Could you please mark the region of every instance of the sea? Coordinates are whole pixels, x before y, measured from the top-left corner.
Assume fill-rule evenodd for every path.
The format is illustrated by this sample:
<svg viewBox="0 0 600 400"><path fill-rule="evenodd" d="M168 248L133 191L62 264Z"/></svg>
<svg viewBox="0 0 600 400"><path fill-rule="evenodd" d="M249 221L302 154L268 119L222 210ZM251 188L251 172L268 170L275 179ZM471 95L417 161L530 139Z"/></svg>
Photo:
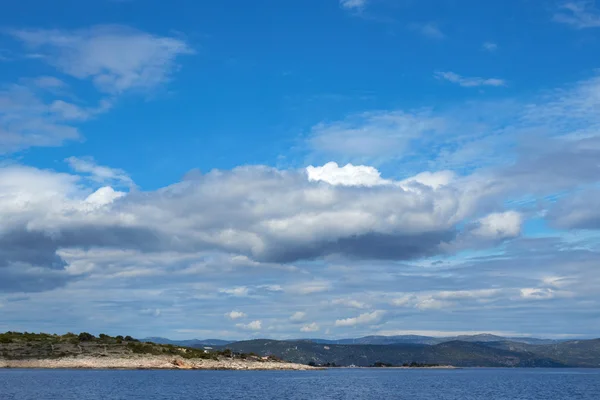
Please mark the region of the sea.
<svg viewBox="0 0 600 400"><path fill-rule="evenodd" d="M214 371L136 370L126 371L104 370L26 370L10 369L0 370L0 400L98 400L211 399L258 399L262 400L329 399L341 400L348 399L469 400L600 400L600 369L472 369L449 370L419 369L332 369L320 371Z"/></svg>

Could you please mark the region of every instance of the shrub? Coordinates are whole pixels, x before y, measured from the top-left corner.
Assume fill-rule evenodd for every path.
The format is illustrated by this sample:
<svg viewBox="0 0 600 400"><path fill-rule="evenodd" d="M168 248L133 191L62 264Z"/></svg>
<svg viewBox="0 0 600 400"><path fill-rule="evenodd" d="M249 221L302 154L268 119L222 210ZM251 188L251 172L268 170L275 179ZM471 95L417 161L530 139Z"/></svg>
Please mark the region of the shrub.
<svg viewBox="0 0 600 400"><path fill-rule="evenodd" d="M91 334L86 332L81 332L78 337L79 341L91 341L95 339L95 336Z"/></svg>

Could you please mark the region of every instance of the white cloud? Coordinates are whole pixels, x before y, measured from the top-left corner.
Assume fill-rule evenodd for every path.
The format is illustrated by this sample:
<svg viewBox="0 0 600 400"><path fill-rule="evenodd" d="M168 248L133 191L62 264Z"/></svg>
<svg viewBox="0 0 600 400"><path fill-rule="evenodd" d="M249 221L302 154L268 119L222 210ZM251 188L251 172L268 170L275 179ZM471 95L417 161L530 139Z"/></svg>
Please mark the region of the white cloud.
<svg viewBox="0 0 600 400"><path fill-rule="evenodd" d="M559 11L554 16L554 21L566 24L578 29L592 28L596 28L600 27L600 11L595 6L595 1L591 0L579 0L577 1L569 1L562 4Z"/></svg>
<svg viewBox="0 0 600 400"><path fill-rule="evenodd" d="M436 310L446 308L452 305L452 303L445 301L440 300L433 298L427 298L420 300L414 307L420 310Z"/></svg>
<svg viewBox="0 0 600 400"><path fill-rule="evenodd" d="M240 286L242 287L238 287L221 289L220 288L219 292L225 294L237 297L245 297L249 295L249 289L248 287Z"/></svg>
<svg viewBox="0 0 600 400"><path fill-rule="evenodd" d="M34 84L39 87L41 88L48 89L60 89L65 87L67 85L63 81L55 77L49 76L41 76L35 79L34 80Z"/></svg>
<svg viewBox="0 0 600 400"><path fill-rule="evenodd" d="M371 112L353 115L342 121L318 124L312 128L308 141L311 148L318 154L324 154L339 159L345 158L367 160L379 159L385 157L402 158L405 154L410 141L423 136L427 136L445 130L444 120L432 117L427 111L409 113L399 112ZM361 171L361 176L374 178L371 171Z"/></svg>
<svg viewBox="0 0 600 400"><path fill-rule="evenodd" d="M62 120L67 121L85 121L97 115L107 111L113 106L108 100L102 100L97 107L91 108L81 107L75 104L66 102L62 100L54 100L49 106L49 111L53 114L57 116Z"/></svg>
<svg viewBox="0 0 600 400"><path fill-rule="evenodd" d="M349 9L360 9L366 6L367 2L367 0L340 0L340 5L342 8Z"/></svg>
<svg viewBox="0 0 600 400"><path fill-rule="evenodd" d="M0 168L0 176L5 175L9 186L1 187L0 219L3 231L25 231L34 238L40 235L48 238L56 248L85 246L118 247L127 250L197 252L209 249L230 254L239 265L244 260L255 262L269 262L276 266L298 260L307 260L332 254L362 258L406 259L442 252L440 242L453 241L457 224L476 209L472 194L464 205L461 192L456 186L407 190L397 184L374 187L351 187L328 185L309 181L304 171L281 171L256 165L229 171L218 171L151 192L132 191L126 195L106 185L94 192L79 185L85 181L78 175L57 174L24 167ZM90 174L98 180L129 181L123 172L72 158L71 162L81 173ZM332 287L330 280L317 279L276 286L278 290L303 295L329 291ZM43 186L29 183L45 175L67 183L47 189L53 201L46 201ZM222 293L244 297L250 292L247 286L222 289Z"/></svg>
<svg viewBox="0 0 600 400"><path fill-rule="evenodd" d="M290 285L289 285L283 289L288 293L305 295L318 293L327 291L331 289L331 283L326 281L310 281L306 282L302 282Z"/></svg>
<svg viewBox="0 0 600 400"><path fill-rule="evenodd" d="M365 325L378 323L382 319L386 312L382 310L378 310L370 313L365 313L361 314L357 317L337 320L335 322L335 326L340 327L346 327L360 325Z"/></svg>
<svg viewBox="0 0 600 400"><path fill-rule="evenodd" d="M260 320L256 320L246 324L236 324L236 328L237 327L244 330L256 331L260 331L262 328L262 323Z"/></svg>
<svg viewBox="0 0 600 400"><path fill-rule="evenodd" d="M131 90L149 90L167 81L177 66L175 61L178 56L192 52L188 45L181 39L157 36L122 26L98 26L88 29L72 31L35 29L27 30L12 30L8 33L38 52L28 57L41 60L52 65L62 72L80 79L90 79L101 92L110 94L110 97L101 98L95 107L71 100L79 98L65 82L53 76L42 76L32 79L21 79L20 84L13 84L0 91L0 154L9 153L36 146L59 146L67 141L80 139L79 129L73 124L85 122L111 109L116 95Z"/></svg>
<svg viewBox="0 0 600 400"><path fill-rule="evenodd" d="M556 296L555 290L550 288L524 288L520 290L521 298L539 300L544 299L550 299Z"/></svg>
<svg viewBox="0 0 600 400"><path fill-rule="evenodd" d="M560 290L556 287L552 288L546 287L540 287L536 288L524 288L520 289L520 298L527 300L547 300L557 298L573 297L574 293L566 290Z"/></svg>
<svg viewBox="0 0 600 400"><path fill-rule="evenodd" d="M65 160L74 171L78 173L88 174L92 180L101 183L111 183L119 185L133 186L134 184L132 180L123 170L99 165L91 158L84 158L70 157Z"/></svg>
<svg viewBox="0 0 600 400"><path fill-rule="evenodd" d="M300 330L302 332L316 332L320 330L320 328L318 324L314 322L311 323L303 326Z"/></svg>
<svg viewBox="0 0 600 400"><path fill-rule="evenodd" d="M391 300L391 304L397 307L415 308L421 310L437 310L441 309L452 308L464 301L471 301L484 302L501 296L503 292L501 289L476 289L472 290L442 291L428 291L404 294Z"/></svg>
<svg viewBox="0 0 600 400"><path fill-rule="evenodd" d="M481 299L493 297L500 295L503 291L499 289L475 289L473 290L468 290L446 291L440 291L435 293L435 297L439 299L452 300L476 299Z"/></svg>
<svg viewBox="0 0 600 400"><path fill-rule="evenodd" d="M72 111L77 107L66 102L58 103L45 103L32 88L20 85L13 85L4 90L0 90L0 154L8 153L34 146L58 146L69 140L76 140L80 138L79 130L70 124L74 121ZM78 116L87 115L88 111L79 108ZM71 114L67 113L67 106L71 108Z"/></svg>
<svg viewBox="0 0 600 400"><path fill-rule="evenodd" d="M244 318L248 316L244 313L239 311L235 311L235 310L225 314L226 317L232 320L233 320Z"/></svg>
<svg viewBox="0 0 600 400"><path fill-rule="evenodd" d="M142 311L141 309L141 314L146 315L150 315L155 317L159 317L161 314L161 310L159 309L143 309Z"/></svg>
<svg viewBox="0 0 600 400"><path fill-rule="evenodd" d="M458 84L464 87L473 87L490 86L495 87L506 86L506 81L502 79L494 78L468 77L464 77L453 72L449 72L437 71L434 76L438 79L445 80L450 82Z"/></svg>
<svg viewBox="0 0 600 400"><path fill-rule="evenodd" d="M63 72L80 79L91 78L98 89L104 92L115 94L134 89L150 89L167 81L171 72L177 67L175 61L178 56L193 52L183 39L157 36L123 26L108 25L73 31L59 30L14 30L10 33L33 49L43 54L45 60Z"/></svg>
<svg viewBox="0 0 600 400"><path fill-rule="evenodd" d="M542 279L542 283L543 283L548 286L554 287L555 288L559 288L570 285L575 281L572 277L564 276L547 276L543 278Z"/></svg>
<svg viewBox="0 0 600 400"><path fill-rule="evenodd" d="M113 203L116 200L127 195L123 192L115 191L111 186L106 186L100 188L91 194L85 199L85 203L89 204L91 207L91 209L98 207L106 206Z"/></svg>
<svg viewBox="0 0 600 400"><path fill-rule="evenodd" d="M522 216L519 212L513 211L508 211L501 213L493 213L482 218L477 221L478 226L472 231L474 235L488 239L498 239L513 238L519 235L521 231L522 220Z"/></svg>
<svg viewBox="0 0 600 400"><path fill-rule="evenodd" d="M331 303L334 305L340 305L345 306L350 308L363 309L367 308L370 306L369 305L363 302L352 299L346 298L342 298L338 299L334 299Z"/></svg>
<svg viewBox="0 0 600 400"><path fill-rule="evenodd" d="M413 23L409 25L409 28L429 38L434 39L443 39L446 37L445 35L436 24L432 22L426 23Z"/></svg>
<svg viewBox="0 0 600 400"><path fill-rule="evenodd" d="M498 46L496 43L490 42L484 42L482 46L484 50L491 52L495 52L498 48Z"/></svg>
<svg viewBox="0 0 600 400"><path fill-rule="evenodd" d="M306 169L309 181L323 181L333 185L358 186L373 186L391 183L392 182L381 178L379 171L375 168L368 166L356 166L348 164L340 168L336 162L330 162L321 167L308 166Z"/></svg>
<svg viewBox="0 0 600 400"><path fill-rule="evenodd" d="M412 177L406 179L398 183L402 187L407 190L413 190L415 183L426 186L436 189L449 185L455 178L455 173L451 171L443 171L431 172L427 171L418 174Z"/></svg>
<svg viewBox="0 0 600 400"><path fill-rule="evenodd" d="M295 322L301 322L305 320L306 316L306 312L298 311L299 312L295 312L290 318L290 321Z"/></svg>

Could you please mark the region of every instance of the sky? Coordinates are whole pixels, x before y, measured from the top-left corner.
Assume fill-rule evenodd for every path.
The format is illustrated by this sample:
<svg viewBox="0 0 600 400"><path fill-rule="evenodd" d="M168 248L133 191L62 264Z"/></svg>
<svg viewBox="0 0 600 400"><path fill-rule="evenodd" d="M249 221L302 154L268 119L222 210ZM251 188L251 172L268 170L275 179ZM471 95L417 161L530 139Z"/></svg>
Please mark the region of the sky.
<svg viewBox="0 0 600 400"><path fill-rule="evenodd" d="M245 339L250 338L338 338L371 335L419 334L439 336L480 332L553 338L600 337L600 4L590 0L254 0L193 1L189 0L22 0L4 4L0 16L0 331L87 332L144 337Z"/></svg>

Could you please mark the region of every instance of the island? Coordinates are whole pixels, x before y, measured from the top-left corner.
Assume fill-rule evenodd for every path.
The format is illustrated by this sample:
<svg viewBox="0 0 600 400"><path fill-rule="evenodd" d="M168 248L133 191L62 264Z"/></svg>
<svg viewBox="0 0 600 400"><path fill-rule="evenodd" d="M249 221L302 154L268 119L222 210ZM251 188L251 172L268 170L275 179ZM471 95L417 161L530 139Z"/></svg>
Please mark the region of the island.
<svg viewBox="0 0 600 400"><path fill-rule="evenodd" d="M285 362L273 356L264 356L235 352L229 349L195 348L149 342L142 342L129 336L120 336L112 337L102 333L98 337L86 332L78 334L68 333L63 335L40 333L7 332L0 334L0 368L89 369L168 369L201 370L312 370L319 369L307 365Z"/></svg>

